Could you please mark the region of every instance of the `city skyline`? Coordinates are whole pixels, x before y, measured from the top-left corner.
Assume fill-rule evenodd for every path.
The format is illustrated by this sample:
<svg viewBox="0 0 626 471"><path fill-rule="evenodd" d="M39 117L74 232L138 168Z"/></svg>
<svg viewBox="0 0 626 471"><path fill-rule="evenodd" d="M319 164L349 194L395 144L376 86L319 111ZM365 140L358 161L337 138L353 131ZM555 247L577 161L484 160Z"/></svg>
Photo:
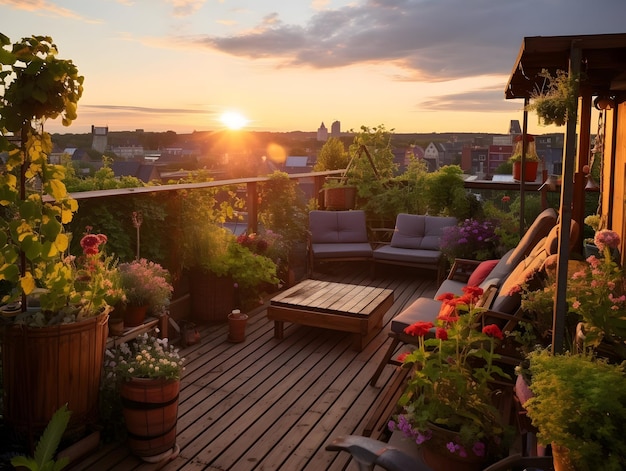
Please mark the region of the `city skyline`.
<svg viewBox="0 0 626 471"><path fill-rule="evenodd" d="M46 131L66 133L89 133L92 126L108 126L111 131L142 129L159 132L170 130L181 133L224 129L223 114L239 113L248 130L278 132L298 131L315 132L322 122L340 121L342 131L382 125L399 133L458 132L505 133L510 119L522 120L522 100L504 100L504 88L524 37L616 33L623 31L622 19L626 13L624 0L529 0L525 2L446 0L320 0L281 2L269 0L260 4L251 0L97 0L83 3L76 0L0 0L0 14L4 20L2 32L13 42L30 35L50 35L59 49L59 59L71 59L85 78L85 91L78 107L78 118L70 128L61 127L59 120L46 123ZM556 128L538 126L536 116L529 114L529 132L537 134L560 131Z"/></svg>

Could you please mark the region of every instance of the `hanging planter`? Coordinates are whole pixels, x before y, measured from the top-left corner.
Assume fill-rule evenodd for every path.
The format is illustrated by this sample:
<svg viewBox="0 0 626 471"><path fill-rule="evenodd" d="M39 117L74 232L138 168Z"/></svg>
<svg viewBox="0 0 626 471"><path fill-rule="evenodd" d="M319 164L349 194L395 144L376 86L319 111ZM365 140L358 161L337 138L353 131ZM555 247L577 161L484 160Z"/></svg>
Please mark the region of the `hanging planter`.
<svg viewBox="0 0 626 471"><path fill-rule="evenodd" d="M531 101L527 107L527 111L532 111L536 112L540 124L561 126L565 124L569 118L576 115L577 108L578 88L579 79L576 77L570 77L567 72L561 70L557 70L556 75L552 75L548 70L544 69L539 76L544 78L544 85L541 90L536 90L531 96Z"/></svg>

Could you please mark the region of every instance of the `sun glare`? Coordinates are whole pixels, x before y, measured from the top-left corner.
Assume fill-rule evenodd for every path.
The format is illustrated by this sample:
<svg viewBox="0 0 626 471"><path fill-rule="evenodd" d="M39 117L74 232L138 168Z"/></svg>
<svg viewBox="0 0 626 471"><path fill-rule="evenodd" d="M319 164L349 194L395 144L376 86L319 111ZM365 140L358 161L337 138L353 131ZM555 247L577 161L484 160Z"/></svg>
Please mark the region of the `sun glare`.
<svg viewBox="0 0 626 471"><path fill-rule="evenodd" d="M232 112L226 112L221 115L220 120L226 127L232 130L238 130L245 126L248 122L248 119L240 113L230 111Z"/></svg>

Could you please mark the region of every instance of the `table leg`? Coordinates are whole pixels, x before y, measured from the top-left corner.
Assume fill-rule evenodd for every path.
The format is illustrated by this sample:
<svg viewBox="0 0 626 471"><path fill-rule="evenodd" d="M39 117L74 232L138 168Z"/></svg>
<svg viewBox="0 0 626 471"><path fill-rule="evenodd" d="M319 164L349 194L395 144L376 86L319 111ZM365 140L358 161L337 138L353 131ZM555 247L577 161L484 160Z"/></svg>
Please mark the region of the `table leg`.
<svg viewBox="0 0 626 471"><path fill-rule="evenodd" d="M284 334L284 323L285 322L276 320L275 322L274 320L274 337L277 339L282 339Z"/></svg>

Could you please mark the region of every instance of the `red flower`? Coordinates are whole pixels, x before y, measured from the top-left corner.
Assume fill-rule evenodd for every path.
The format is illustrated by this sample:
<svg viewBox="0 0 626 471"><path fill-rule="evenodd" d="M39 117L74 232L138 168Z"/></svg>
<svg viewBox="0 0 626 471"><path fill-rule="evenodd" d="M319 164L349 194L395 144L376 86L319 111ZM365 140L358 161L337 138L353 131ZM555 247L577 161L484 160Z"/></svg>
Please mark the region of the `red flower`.
<svg viewBox="0 0 626 471"><path fill-rule="evenodd" d="M99 236L94 234L87 234L81 239L80 244L85 254L89 255L93 255L98 253L98 247L102 242Z"/></svg>
<svg viewBox="0 0 626 471"><path fill-rule="evenodd" d="M453 293L447 292L448 293L444 293L438 296L436 299L437 300L445 302L450 300L455 299L456 296Z"/></svg>
<svg viewBox="0 0 626 471"><path fill-rule="evenodd" d="M436 330L436 338L440 340L447 340L448 338L448 333L446 329L439 327Z"/></svg>
<svg viewBox="0 0 626 471"><path fill-rule="evenodd" d="M404 331L406 334L411 335L418 337L422 337L429 333L430 329L435 325L431 322L419 321L405 328Z"/></svg>
<svg viewBox="0 0 626 471"><path fill-rule="evenodd" d="M503 336L502 332L498 326L494 324L490 324L490 325L485 326L482 330L483 333L491 337L498 338L496 339L502 340Z"/></svg>
<svg viewBox="0 0 626 471"><path fill-rule="evenodd" d="M477 302L482 296L484 292L482 288L474 286L467 286L462 288L463 292L470 297L471 301L469 302L473 303Z"/></svg>
<svg viewBox="0 0 626 471"><path fill-rule="evenodd" d="M506 195L502 197L502 202L504 203L508 203L510 200L511 199L510 196Z"/></svg>
<svg viewBox="0 0 626 471"><path fill-rule="evenodd" d="M405 359L409 354L409 352L404 352L400 354L396 359L398 362L403 363Z"/></svg>

